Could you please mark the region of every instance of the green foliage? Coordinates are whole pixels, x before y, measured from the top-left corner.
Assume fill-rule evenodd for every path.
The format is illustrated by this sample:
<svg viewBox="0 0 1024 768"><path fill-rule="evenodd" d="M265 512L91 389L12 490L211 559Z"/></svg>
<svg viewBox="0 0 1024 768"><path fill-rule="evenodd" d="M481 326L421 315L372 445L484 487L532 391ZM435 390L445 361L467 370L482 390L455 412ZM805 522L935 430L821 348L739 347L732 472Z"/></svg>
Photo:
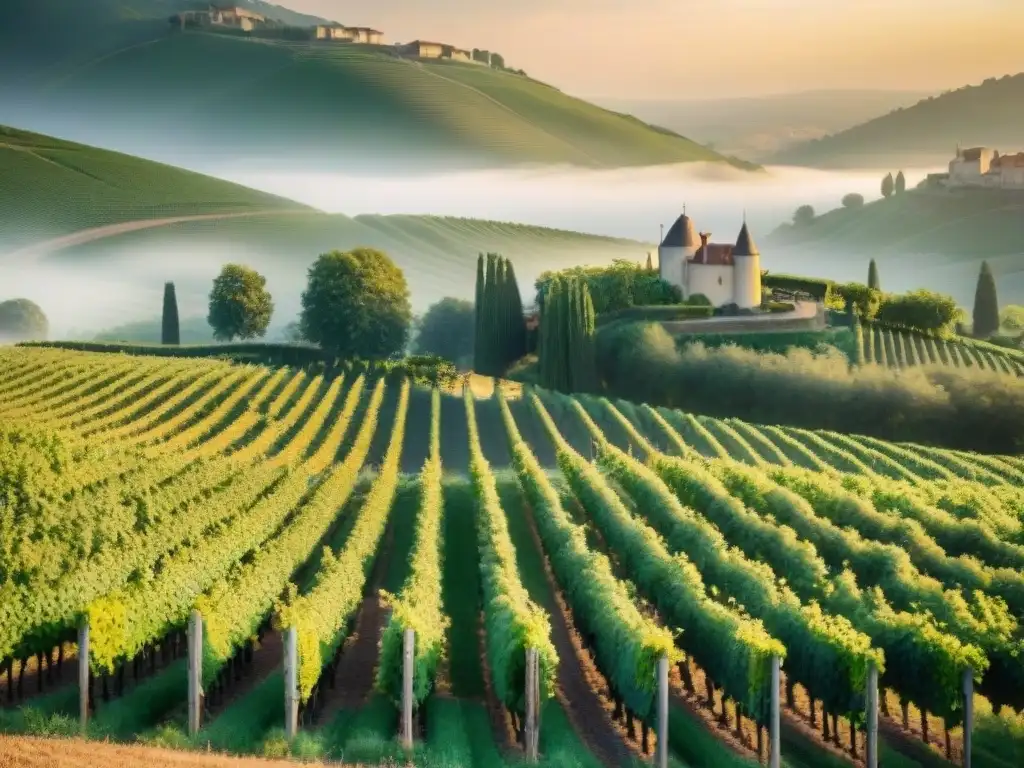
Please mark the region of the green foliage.
<svg viewBox="0 0 1024 768"><path fill-rule="evenodd" d="M46 316L38 305L27 299L19 298L0 302L0 341L7 342L17 342L35 340L45 340L49 332L49 324Z"/></svg>
<svg viewBox="0 0 1024 768"><path fill-rule="evenodd" d="M301 326L303 337L340 357L368 359L387 358L402 351L406 346L411 320L409 290L403 273L385 253L368 248L361 248L347 252L333 251L321 255L309 270L308 285L302 296Z"/></svg>
<svg viewBox="0 0 1024 768"><path fill-rule="evenodd" d="M448 297L432 305L419 322L414 345L417 353L431 355L457 362L471 358L474 354L475 336L475 316L473 303L463 300Z"/></svg>
<svg viewBox="0 0 1024 768"><path fill-rule="evenodd" d="M594 354L596 319L587 283L576 278L570 278L564 282L557 278L550 287L541 316L541 338L539 346L539 365L541 380L546 387L562 391L592 391L597 385Z"/></svg>
<svg viewBox="0 0 1024 768"><path fill-rule="evenodd" d="M391 617L383 633L375 686L400 707L402 694L404 631L411 628L415 633L413 688L414 707L421 706L433 688L437 667L443 656L446 633L450 624L442 605L441 568L443 497L440 446L440 391L434 388L431 400L430 448L428 457L419 476L421 499L409 576L397 597L385 594L385 598L392 608Z"/></svg>
<svg viewBox="0 0 1024 768"><path fill-rule="evenodd" d="M1000 319L1001 327L1013 332L1024 332L1024 306L1016 305L1006 305L1000 313Z"/></svg>
<svg viewBox="0 0 1024 768"><path fill-rule="evenodd" d="M796 348L818 351L826 347L833 347L843 352L852 360L856 354L854 341L850 330L846 328L828 328L822 331L787 331L752 333L714 334L710 333L682 334L675 336L676 346L681 350L689 345L698 344L707 349L717 349L732 346L764 353L785 354L789 349Z"/></svg>
<svg viewBox="0 0 1024 768"><path fill-rule="evenodd" d="M894 194L895 188L895 181L890 171L883 179L881 183L881 193L884 198L888 199Z"/></svg>
<svg viewBox="0 0 1024 768"><path fill-rule="evenodd" d="M855 282L837 284L831 289L843 299L846 312L853 311L863 320L873 320L877 314L882 302L882 295L879 289ZM877 270L874 270L874 276L877 283ZM874 265L873 259L870 264Z"/></svg>
<svg viewBox="0 0 1024 768"><path fill-rule="evenodd" d="M520 292L512 264L498 254L488 253L486 259L486 269L482 270L483 256L478 257L477 283L476 322L477 341L475 345L474 371L485 375L502 376L511 365L526 353L527 336Z"/></svg>
<svg viewBox="0 0 1024 768"><path fill-rule="evenodd" d="M165 286L163 302L161 342L164 345L180 345L180 333L178 311L175 289L173 282L167 282Z"/></svg>
<svg viewBox="0 0 1024 768"><path fill-rule="evenodd" d="M983 261L981 266L976 289L973 313L973 335L978 338L987 338L998 332L1001 324L995 279L987 261Z"/></svg>
<svg viewBox="0 0 1024 768"><path fill-rule="evenodd" d="M858 193L849 193L842 198L842 206L845 208L860 208L864 206L865 200L863 195Z"/></svg>
<svg viewBox="0 0 1024 768"><path fill-rule="evenodd" d="M894 188L894 193L899 194L906 192L906 180L904 174L902 170L900 170L897 175L895 179Z"/></svg>
<svg viewBox="0 0 1024 768"><path fill-rule="evenodd" d="M868 274L868 287L874 290L881 291L880 280L877 265L874 259L870 260Z"/></svg>
<svg viewBox="0 0 1024 768"><path fill-rule="evenodd" d="M559 582L569 600L577 628L592 641L586 645L596 649L598 664L610 681L615 696L641 718L651 721L658 659L665 657L672 663L682 659L682 654L676 649L672 633L641 614L636 607L629 589L613 575L608 558L588 548L584 530L575 524L563 508L557 492L522 438L508 407L499 391L499 405L509 440L513 464L537 525L538 532Z"/></svg>
<svg viewBox="0 0 1024 768"><path fill-rule="evenodd" d="M648 306L678 304L682 301L679 288L661 279L656 271L648 271L636 263L625 259L616 259L610 267L576 267L556 272L544 272L535 280L537 306L543 310L545 299L551 285L556 278L565 281L578 278L586 283L596 314L600 315L636 306Z"/></svg>
<svg viewBox="0 0 1024 768"><path fill-rule="evenodd" d="M809 294L815 301L826 302L831 294L831 288L834 284L833 281L823 279L765 272L762 276L762 286L769 288L792 292Z"/></svg>
<svg viewBox="0 0 1024 768"><path fill-rule="evenodd" d="M679 304L675 305L634 306L597 316L597 325L602 326L618 321L631 322L645 320L660 322L667 322L709 318L714 315L714 308L710 305L702 305Z"/></svg>
<svg viewBox="0 0 1024 768"><path fill-rule="evenodd" d="M596 349L597 371L606 392L615 397L723 417L733 417L759 424L784 424L992 453L1014 454L1024 445L1024 392L1015 379L1000 372L923 365L899 373L879 366L850 367L850 357L835 350L812 351L793 348L782 355L735 348L709 349L695 343L679 349L674 338L659 324L636 323L611 325L598 335Z"/></svg>
<svg viewBox="0 0 1024 768"><path fill-rule="evenodd" d="M922 289L904 294L886 294L883 299L876 315L877 321L886 325L927 333L936 334L944 337L952 334L956 325L964 315L952 297Z"/></svg>
<svg viewBox="0 0 1024 768"><path fill-rule="evenodd" d="M498 494L495 480L481 449L474 402L471 391L467 388L462 391L466 406L470 455L470 473L476 501L477 529L484 604L484 622L486 630L486 648L495 694L506 707L517 713L525 713L525 664L526 650L532 648L538 651L540 671L540 692L542 701L553 696L558 657L551 640L550 622L545 612L531 600L519 577L516 556Z"/></svg>
<svg viewBox="0 0 1024 768"><path fill-rule="evenodd" d="M798 207L794 213L793 218L793 222L794 226L805 226L813 222L815 215L815 209L810 205L805 204Z"/></svg>
<svg viewBox="0 0 1024 768"><path fill-rule="evenodd" d="M219 341L245 340L263 337L270 322L274 307L270 293L266 289L266 278L251 268L237 264L226 264L215 280L209 298L208 323L214 331L214 338Z"/></svg>
<svg viewBox="0 0 1024 768"><path fill-rule="evenodd" d="M333 657L346 636L345 629L359 608L374 557L384 533L400 479L400 462L404 439L410 384L407 378L402 384L387 451L378 475L360 509L342 550L335 555L328 550L324 552L313 587L295 601L277 608L280 628L297 627L299 664L298 685L302 701L308 701L319 681L325 666ZM383 392L382 381L378 383L377 392ZM358 472L357 468L350 479L354 482Z"/></svg>

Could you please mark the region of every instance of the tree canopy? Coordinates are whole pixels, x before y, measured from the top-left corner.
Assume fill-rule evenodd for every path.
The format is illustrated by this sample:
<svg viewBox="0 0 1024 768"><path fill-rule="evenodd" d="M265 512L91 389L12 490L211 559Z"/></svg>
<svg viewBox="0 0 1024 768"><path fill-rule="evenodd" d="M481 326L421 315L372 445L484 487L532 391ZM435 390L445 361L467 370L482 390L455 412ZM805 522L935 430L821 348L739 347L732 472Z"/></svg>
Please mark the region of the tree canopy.
<svg viewBox="0 0 1024 768"><path fill-rule="evenodd" d="M842 205L846 208L859 208L864 206L865 202L864 195L857 193L849 193L842 198Z"/></svg>
<svg viewBox="0 0 1024 768"><path fill-rule="evenodd" d="M878 267L874 259L870 260L868 274L868 287L877 290L881 290Z"/></svg>
<svg viewBox="0 0 1024 768"><path fill-rule="evenodd" d="M815 209L810 205L805 204L798 207L795 211L793 217L793 223L797 226L803 226L811 223L814 221L816 214Z"/></svg>
<svg viewBox="0 0 1024 768"><path fill-rule="evenodd" d="M29 341L46 341L49 333L49 322L43 310L36 304L30 300L23 298L18 298L0 302L0 341L12 342Z"/></svg>
<svg viewBox="0 0 1024 768"><path fill-rule="evenodd" d="M417 354L436 356L456 363L472 358L474 351L474 327L475 321L474 304L468 301L450 297L446 297L429 307L419 323L414 347Z"/></svg>
<svg viewBox="0 0 1024 768"><path fill-rule="evenodd" d="M500 376L526 353L526 330L520 291L512 263L495 253L488 253L485 259L482 253L478 259L475 313L474 371L485 375Z"/></svg>
<svg viewBox="0 0 1024 768"><path fill-rule="evenodd" d="M881 185L881 193L883 197L888 198L892 196L895 190L895 182L893 176L890 171L883 179Z"/></svg>
<svg viewBox="0 0 1024 768"><path fill-rule="evenodd" d="M266 289L266 278L247 266L236 264L226 264L215 280L209 298L209 309L208 322L214 332L214 339L228 342L238 339L262 338L265 334L274 309L271 295Z"/></svg>
<svg viewBox="0 0 1024 768"><path fill-rule="evenodd" d="M539 363L540 380L544 387L567 392L581 392L596 391L597 377L595 365L595 344L596 316L586 281L576 276L567 279L555 278L551 283L542 309L540 330Z"/></svg>
<svg viewBox="0 0 1024 768"><path fill-rule="evenodd" d="M348 252L334 251L321 255L309 269L307 287L301 298L302 307L300 324L303 338L340 357L367 359L387 358L403 351L407 342L411 319L410 293L403 273L385 253L371 248L359 248Z"/></svg>
<svg viewBox="0 0 1024 768"><path fill-rule="evenodd" d="M876 316L879 322L908 329L945 336L952 333L963 314L953 297L921 289L898 295L889 294L885 296Z"/></svg>
<svg viewBox="0 0 1024 768"><path fill-rule="evenodd" d="M658 270L648 271L635 262L617 258L609 267L577 267L555 272L544 272L535 280L537 307L542 307L547 290L556 277L562 280L578 279L586 282L595 312L601 314L635 306L648 306L678 304L682 301L680 288L660 278Z"/></svg>
<svg viewBox="0 0 1024 768"><path fill-rule="evenodd" d="M902 170L900 170L897 175L895 179L894 188L897 194L905 192L906 188L906 181L905 176Z"/></svg>

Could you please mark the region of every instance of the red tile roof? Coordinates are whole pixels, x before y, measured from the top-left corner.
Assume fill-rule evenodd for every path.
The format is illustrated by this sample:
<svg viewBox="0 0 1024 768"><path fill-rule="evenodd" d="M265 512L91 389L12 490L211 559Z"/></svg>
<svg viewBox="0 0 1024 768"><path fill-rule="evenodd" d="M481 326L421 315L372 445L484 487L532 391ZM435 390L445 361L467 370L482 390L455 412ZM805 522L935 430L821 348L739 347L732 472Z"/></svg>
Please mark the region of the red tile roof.
<svg viewBox="0 0 1024 768"><path fill-rule="evenodd" d="M699 248L695 255L690 259L690 263L711 265L730 266L734 264L732 252L734 247L733 244L726 244L708 243L706 247Z"/></svg>

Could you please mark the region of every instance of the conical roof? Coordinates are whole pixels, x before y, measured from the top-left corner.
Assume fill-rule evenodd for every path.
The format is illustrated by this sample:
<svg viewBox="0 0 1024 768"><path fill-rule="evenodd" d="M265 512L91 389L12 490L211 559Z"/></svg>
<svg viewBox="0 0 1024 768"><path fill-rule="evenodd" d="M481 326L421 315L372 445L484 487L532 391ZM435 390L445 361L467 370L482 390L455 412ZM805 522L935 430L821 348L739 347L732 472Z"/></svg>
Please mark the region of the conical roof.
<svg viewBox="0 0 1024 768"><path fill-rule="evenodd" d="M683 212L669 230L660 246L663 247L672 247L693 248L698 245L698 240L692 220Z"/></svg>
<svg viewBox="0 0 1024 768"><path fill-rule="evenodd" d="M759 252L749 232L746 221L744 221L735 246L732 252L733 256L750 256L759 255Z"/></svg>

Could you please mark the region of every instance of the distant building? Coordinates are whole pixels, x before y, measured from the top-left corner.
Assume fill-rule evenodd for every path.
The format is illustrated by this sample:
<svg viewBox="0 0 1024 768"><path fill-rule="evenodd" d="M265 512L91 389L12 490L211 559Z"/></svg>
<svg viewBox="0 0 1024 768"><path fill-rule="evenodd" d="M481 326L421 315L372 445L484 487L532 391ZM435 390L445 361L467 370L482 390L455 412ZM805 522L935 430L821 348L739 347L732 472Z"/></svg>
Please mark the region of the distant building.
<svg viewBox="0 0 1024 768"><path fill-rule="evenodd" d="M702 232L698 237L692 221L684 212L669 229L658 249L659 277L681 289L684 300L695 294L703 294L715 307L736 304L739 308L748 309L759 307L762 301L760 254L744 220L735 244L709 243L710 233Z"/></svg>
<svg viewBox="0 0 1024 768"><path fill-rule="evenodd" d="M378 45L383 43L383 33L376 29L365 27L350 27L335 23L327 25L320 25L316 27L316 39L321 40L330 40L335 41Z"/></svg>
<svg viewBox="0 0 1024 768"><path fill-rule="evenodd" d="M401 54L418 58L429 58L448 59L470 63L474 63L472 51L458 48L449 44L418 40L397 47Z"/></svg>
<svg viewBox="0 0 1024 768"><path fill-rule="evenodd" d="M958 146L955 158L950 161L948 177L944 184L949 187L981 187L1011 189L1024 189L1024 153L1001 156L997 150L984 147L961 149Z"/></svg>
<svg viewBox="0 0 1024 768"><path fill-rule="evenodd" d="M211 5L209 11L210 24L237 27L249 32L255 27L266 23L266 16L239 6L229 5L225 6Z"/></svg>

